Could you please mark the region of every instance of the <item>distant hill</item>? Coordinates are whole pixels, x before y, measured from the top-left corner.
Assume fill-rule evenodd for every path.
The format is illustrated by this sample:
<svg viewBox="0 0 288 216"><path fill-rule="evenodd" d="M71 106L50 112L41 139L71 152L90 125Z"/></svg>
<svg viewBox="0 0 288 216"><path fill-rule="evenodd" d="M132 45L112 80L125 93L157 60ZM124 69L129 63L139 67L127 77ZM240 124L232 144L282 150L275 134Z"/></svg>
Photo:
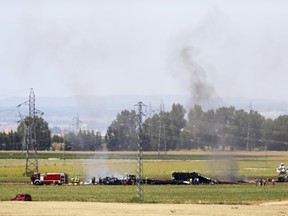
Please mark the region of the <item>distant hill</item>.
<svg viewBox="0 0 288 216"><path fill-rule="evenodd" d="M122 110L131 110L136 109L134 105L141 101L147 105L147 112L152 111L152 113L158 112L162 100L166 111L170 111L173 103L180 103L188 110L193 104L189 99L189 97L180 95L152 95L154 96L148 95L122 95L120 96L97 96L75 97L39 97L35 99L36 108L44 113L43 117L49 124L50 128L70 130L75 129L78 116L80 125L85 128L97 130L105 132L107 128ZM214 109L225 106L228 107L233 106L237 109L243 109L248 111L251 104L253 110L255 110L267 118L275 118L283 114L288 114L288 102L265 100L251 100L243 98L221 98L202 105L204 110L211 108ZM27 98L11 97L12 98L0 99L0 129L1 131L6 128L11 128L15 129L20 118L19 113L22 115L22 118L28 115L28 105L23 103L27 101ZM18 110L17 105L22 104Z"/></svg>

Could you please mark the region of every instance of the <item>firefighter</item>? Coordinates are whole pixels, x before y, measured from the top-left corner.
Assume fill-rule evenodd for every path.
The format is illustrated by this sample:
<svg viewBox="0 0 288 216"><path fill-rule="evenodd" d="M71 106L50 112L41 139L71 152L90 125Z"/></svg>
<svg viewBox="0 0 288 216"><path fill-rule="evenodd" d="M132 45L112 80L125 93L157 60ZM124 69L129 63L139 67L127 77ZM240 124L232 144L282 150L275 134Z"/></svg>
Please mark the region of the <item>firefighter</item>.
<svg viewBox="0 0 288 216"><path fill-rule="evenodd" d="M260 178L260 186L264 185L263 184L263 180L264 179Z"/></svg>
<svg viewBox="0 0 288 216"><path fill-rule="evenodd" d="M35 184L34 183L36 179L36 177L33 173L30 178L31 180L31 184Z"/></svg>
<svg viewBox="0 0 288 216"><path fill-rule="evenodd" d="M91 181L94 186L95 183L95 176L94 178L93 176Z"/></svg>
<svg viewBox="0 0 288 216"><path fill-rule="evenodd" d="M75 178L75 185L79 185L80 183L80 179L77 175Z"/></svg>
<svg viewBox="0 0 288 216"><path fill-rule="evenodd" d="M194 178L193 180L193 184L196 185L200 184L199 183L199 178Z"/></svg>
<svg viewBox="0 0 288 216"><path fill-rule="evenodd" d="M256 177L255 182L256 186L260 185L259 184L259 179L257 178Z"/></svg>

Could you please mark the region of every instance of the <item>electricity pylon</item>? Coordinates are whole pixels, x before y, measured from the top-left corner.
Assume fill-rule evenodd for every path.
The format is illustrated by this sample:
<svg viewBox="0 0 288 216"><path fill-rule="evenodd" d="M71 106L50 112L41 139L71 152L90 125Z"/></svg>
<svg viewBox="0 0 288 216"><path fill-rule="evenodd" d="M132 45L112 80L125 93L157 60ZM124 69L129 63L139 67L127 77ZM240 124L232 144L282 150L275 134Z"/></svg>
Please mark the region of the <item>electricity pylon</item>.
<svg viewBox="0 0 288 216"><path fill-rule="evenodd" d="M252 110L252 106L250 103L249 107L248 120L247 136L246 151L251 151L251 118Z"/></svg>
<svg viewBox="0 0 288 216"><path fill-rule="evenodd" d="M167 149L166 142L165 128L165 124L162 121L162 117L164 113L165 110L163 101L162 100L160 105L159 120L159 131L158 148L158 158L160 158L161 154L161 150L165 151L164 152L164 157L166 158ZM162 142L164 146L162 148ZM163 136L163 141L162 139Z"/></svg>
<svg viewBox="0 0 288 216"><path fill-rule="evenodd" d="M138 115L137 113L138 119L137 125L138 129L138 133L137 154L137 186L136 195L139 201L143 201L143 159L143 126L142 117L144 114L142 110L145 105L141 102L138 102L135 106L139 107L138 108Z"/></svg>
<svg viewBox="0 0 288 216"><path fill-rule="evenodd" d="M29 96L29 100L19 105L18 104L18 108L22 105L28 105L29 107L29 116L23 119L22 118L20 112L19 112L21 119L22 122L23 120L24 131L23 150L27 151L26 152L25 155L26 161L25 172L25 176L30 176L34 173L38 172L38 155L37 151L38 145L36 141L36 127L35 118L36 114L35 101L35 95L33 90L31 87Z"/></svg>

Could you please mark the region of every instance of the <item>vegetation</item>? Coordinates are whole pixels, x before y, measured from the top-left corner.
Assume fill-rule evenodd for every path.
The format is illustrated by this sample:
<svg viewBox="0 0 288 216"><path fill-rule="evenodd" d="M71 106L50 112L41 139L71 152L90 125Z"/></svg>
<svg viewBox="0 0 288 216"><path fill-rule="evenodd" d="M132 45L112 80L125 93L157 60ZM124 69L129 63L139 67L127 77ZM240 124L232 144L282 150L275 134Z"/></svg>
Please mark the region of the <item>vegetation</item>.
<svg viewBox="0 0 288 216"><path fill-rule="evenodd" d="M268 177L273 177L276 173L276 168L280 162L287 163L287 152L210 152L192 151L190 152L168 152L165 159L164 157L159 159L157 152L144 152L144 175L156 179L170 179L173 171L195 171L211 177L218 178L220 172L231 172L232 167L236 175L249 179L254 179L255 176ZM68 152L63 156L63 152L39 152L38 157L39 171L43 173L46 172L67 172L70 176L78 175L83 179L91 177L92 174L100 176L104 175L115 174L122 175L126 172L134 174L137 169L136 164L136 152ZM13 182L19 182L18 178L23 176L25 168L25 158L22 152L1 151L0 154L0 180L7 182L14 178ZM100 174L99 170L108 170ZM23 178L25 183L30 179ZM85 174L91 172L90 176Z"/></svg>
<svg viewBox="0 0 288 216"><path fill-rule="evenodd" d="M22 143L20 135L16 132L12 131L8 133L2 132L0 132L0 150L21 150L22 148Z"/></svg>
<svg viewBox="0 0 288 216"><path fill-rule="evenodd" d="M262 186L257 187L253 184L225 185L200 185L196 186L182 185L144 185L144 203L185 203L218 204L249 204L266 201L285 200L287 199L286 193L287 189L287 184L281 184ZM105 186L97 185L93 186L89 185L71 186L56 186L48 185L44 186L22 185L5 185L1 184L0 187L1 192L0 199L1 201L5 201L9 200L18 193L27 193L31 194L34 201L81 201L104 202L136 202L136 186Z"/></svg>
<svg viewBox="0 0 288 216"><path fill-rule="evenodd" d="M276 183L276 185L256 186L253 181L256 178L277 178L276 168L280 162L287 163L287 152L216 152L188 151L186 152L168 152L166 159L165 158L159 159L157 152L144 152L144 175L152 179L170 179L172 172L177 171L191 172L194 171L215 179L220 179L224 177L223 173L231 172L230 167L222 164L230 164L237 163L237 167L233 166L235 174L249 183L237 184L203 185L192 186L188 185L144 185L144 203L186 203L231 204L248 204L272 200L285 200L287 187L287 183ZM115 202L136 202L136 186L116 186L88 185L70 186L66 185L58 186L51 185L39 186L31 185L28 177L24 177L25 165L25 158L20 159L21 152L2 151L0 154L0 201L9 200L18 193L30 193L35 201L80 201ZM50 172L64 172L68 173L70 177L79 176L83 181L89 179L94 175L97 177L103 177L115 175L123 175L127 172L134 175L137 168L136 156L135 152L71 152L65 153L65 161L63 158L63 152L39 152L39 169L41 173Z"/></svg>
<svg viewBox="0 0 288 216"><path fill-rule="evenodd" d="M77 135L76 133L70 132L67 134L65 134L65 143L64 147L66 151L91 151L102 150L102 137L100 132L96 131L84 131L80 130Z"/></svg>
<svg viewBox="0 0 288 216"><path fill-rule="evenodd" d="M288 134L288 116L284 115L274 120L270 119L266 119L257 112L252 110L248 112L242 110L237 110L233 107L222 107L215 110L212 109L204 111L201 106L196 105L187 113L181 104L172 104L172 110L166 112L162 110L145 119L142 138L143 140L143 149L147 151L185 150L198 149L206 150L209 149L235 150L288 150L287 142ZM134 111L130 112L126 110L117 115L117 119L109 127L105 139L108 150L114 151L133 150L136 145L131 146L131 142L136 142L135 139L137 132L135 128L137 117Z"/></svg>
<svg viewBox="0 0 288 216"><path fill-rule="evenodd" d="M34 118L30 117L26 117L25 119L21 121L17 129L17 133L21 138L22 142L24 145L24 149L27 149L25 144L28 144L33 145L33 149L35 147L40 150L49 150L51 146L51 133L48 126L48 122L46 122L43 118L36 116ZM29 137L29 134L31 134L31 137ZM29 148L32 149L32 146Z"/></svg>
<svg viewBox="0 0 288 216"><path fill-rule="evenodd" d="M242 109L237 111L234 107L222 107L215 110L211 109L204 111L201 106L196 105L187 112L181 104L173 104L170 112L162 109L158 112L151 112L143 123L143 128L141 136L142 142L142 147L144 151L157 151L161 152L177 150L188 150L195 149L207 150L216 149L236 151L237 150L272 150L283 151L288 150L288 115L282 115L275 119L266 119L256 111L252 110L247 112ZM17 132L4 133L0 133L0 150L19 150L25 147L25 142L27 134L36 134L35 144L38 149L43 150L88 151L96 151L104 149L110 151L137 151L138 133L137 129L138 115L134 110L131 111L125 110L116 115L115 119L108 128L104 137L97 131L83 131L81 130L76 133L70 132L65 134L51 135L48 125L42 118L36 117L33 121L36 126L35 132L27 131L32 121L31 117L24 119L19 125Z"/></svg>

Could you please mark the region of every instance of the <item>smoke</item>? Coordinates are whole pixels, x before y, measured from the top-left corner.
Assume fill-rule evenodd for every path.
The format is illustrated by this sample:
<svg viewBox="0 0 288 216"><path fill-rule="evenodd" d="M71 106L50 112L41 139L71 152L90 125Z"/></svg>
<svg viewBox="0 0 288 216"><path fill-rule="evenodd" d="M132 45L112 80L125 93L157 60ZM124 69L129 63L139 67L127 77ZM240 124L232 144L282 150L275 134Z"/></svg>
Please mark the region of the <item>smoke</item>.
<svg viewBox="0 0 288 216"><path fill-rule="evenodd" d="M224 154L220 152L212 151L208 165L208 170L212 175L216 176L219 180L223 181L232 182L236 182L239 180L238 171L239 169L238 164L236 160L232 155Z"/></svg>
<svg viewBox="0 0 288 216"><path fill-rule="evenodd" d="M225 33L228 25L225 13L218 7L215 6L208 9L208 10L196 25L192 25L189 29L179 33L173 40L172 53L169 60L170 68L175 76L179 81L182 88L184 87L184 93L190 97L190 101L189 106L192 106L196 104L201 105L209 105L216 102L219 98L215 86L218 88L217 83L226 77L221 77L222 71L217 68L219 64L223 64L218 60L222 57L218 54L222 52L223 46L221 47L222 43L227 41Z"/></svg>
<svg viewBox="0 0 288 216"><path fill-rule="evenodd" d="M93 177L97 178L95 179L104 178L108 176L111 177L115 177L119 178L123 177L123 174L121 174L117 171L112 168L111 166L111 161L109 160L107 159L92 159L88 160L86 177L87 179L91 179ZM110 161L110 163L108 163L109 161Z"/></svg>
<svg viewBox="0 0 288 216"><path fill-rule="evenodd" d="M115 177L119 179L123 179L125 175L125 173L129 173L130 174L135 172L134 168L135 162L134 160L122 160L119 164L119 160L115 160L111 159L107 149L105 147L102 152L99 152L91 157L91 159L87 160L87 163L85 167L86 173L86 179L90 179L93 177L95 177L97 181L100 178L111 177ZM125 164L125 166L122 165Z"/></svg>
<svg viewBox="0 0 288 216"><path fill-rule="evenodd" d="M196 50L190 46L186 46L179 51L179 62L178 66L180 71L184 71L184 77L187 77L182 81L186 81L191 102L189 104L207 105L211 105L217 101L217 94L215 90L214 85L208 81L206 70L201 65L195 56ZM236 160L232 155L226 154L212 150L211 152L210 159L207 165L210 173L218 178L222 181L232 182L236 182L239 180L238 173L238 164ZM225 146L225 140L221 138L214 140L215 147L216 145L218 149L221 146ZM217 128L211 128L211 131L221 131L224 126L218 125ZM205 124L205 122L202 123Z"/></svg>
<svg viewBox="0 0 288 216"><path fill-rule="evenodd" d="M179 56L182 63L185 67L185 71L188 73L189 91L191 98L193 104L202 104L211 100L213 96L217 95L216 94L214 88L214 86L207 81L207 78L206 73L203 67L196 62L193 58L192 53L192 47L184 47L180 52Z"/></svg>
<svg viewBox="0 0 288 216"><path fill-rule="evenodd" d="M173 71L177 72L177 78L182 86L186 87L185 91L188 92L189 98L188 108L196 104L201 105L204 109L208 109L218 107L221 103L216 86L218 90L217 81L220 81L225 85L222 68L217 66L222 64L223 57L218 53L223 53L223 48L222 44L226 44L227 40L227 35L229 24L224 13L216 7L217 8L211 8L199 23L198 27L188 31L176 39L175 43L177 48L174 48L174 61L172 61ZM211 150L210 160L207 164L210 173L223 181L235 182L239 179L238 174L238 164L233 155L225 154L221 151L217 151L220 147L229 145L224 139L220 138L221 139L215 139L213 144L216 148ZM217 131L222 131L221 125L216 128L211 128L211 133L217 135ZM203 133L208 133L207 131L203 131Z"/></svg>

